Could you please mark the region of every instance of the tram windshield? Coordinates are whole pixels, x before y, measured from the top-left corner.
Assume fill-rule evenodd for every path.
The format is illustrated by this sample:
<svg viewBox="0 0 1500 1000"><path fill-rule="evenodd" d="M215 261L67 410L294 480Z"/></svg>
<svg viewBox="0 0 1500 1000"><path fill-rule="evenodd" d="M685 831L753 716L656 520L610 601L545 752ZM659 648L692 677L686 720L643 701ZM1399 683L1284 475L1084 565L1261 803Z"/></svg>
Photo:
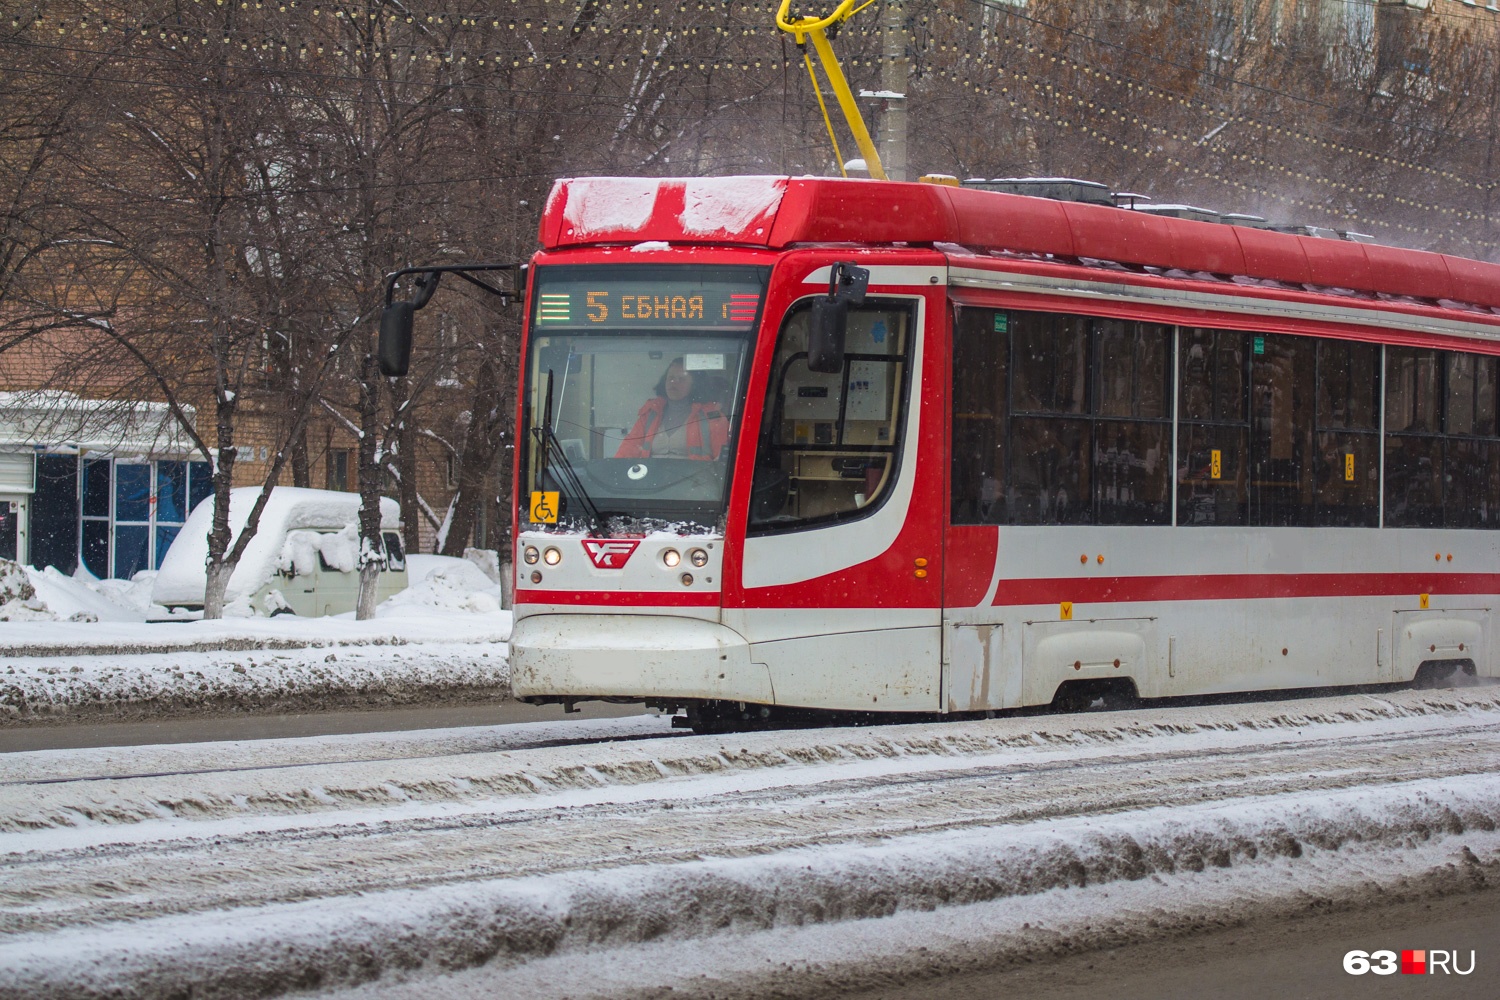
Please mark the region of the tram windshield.
<svg viewBox="0 0 1500 1000"><path fill-rule="evenodd" d="M751 354L770 268L724 266L558 265L537 268L526 369L525 444L522 515L532 524L619 531L659 529L714 530L722 527ZM558 506L532 511L526 501L532 493L558 492Z"/></svg>

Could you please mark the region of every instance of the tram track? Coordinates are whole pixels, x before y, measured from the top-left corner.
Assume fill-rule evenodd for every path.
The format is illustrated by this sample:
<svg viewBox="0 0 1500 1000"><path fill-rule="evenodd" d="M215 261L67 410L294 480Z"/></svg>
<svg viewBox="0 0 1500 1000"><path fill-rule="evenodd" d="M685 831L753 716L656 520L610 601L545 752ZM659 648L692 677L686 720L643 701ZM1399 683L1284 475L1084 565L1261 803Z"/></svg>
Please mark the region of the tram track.
<svg viewBox="0 0 1500 1000"><path fill-rule="evenodd" d="M1298 836L1336 851L1348 839L1397 844L1500 821L1500 691L1477 690L1218 707L1201 711L1161 710L872 729L801 731L582 743L457 754L298 764L136 776L123 773L30 785L12 768L0 796L0 968L6 953L87 932L111 937L177 920L273 913L277 907L345 907L402 892L424 900L532 885L592 886L597 880L737 864L785 866L789 859L834 849L878 853L925 837L983 844L997 837L1047 838L1049 830L1101 831L1163 822L1173 845L1156 863L1198 870L1251 835L1227 832L1241 813L1274 816L1291 801L1295 818L1328 802L1403 801L1385 812L1400 834L1368 826L1353 834L1316 816L1266 849ZM1433 807L1425 789L1459 804Z"/></svg>

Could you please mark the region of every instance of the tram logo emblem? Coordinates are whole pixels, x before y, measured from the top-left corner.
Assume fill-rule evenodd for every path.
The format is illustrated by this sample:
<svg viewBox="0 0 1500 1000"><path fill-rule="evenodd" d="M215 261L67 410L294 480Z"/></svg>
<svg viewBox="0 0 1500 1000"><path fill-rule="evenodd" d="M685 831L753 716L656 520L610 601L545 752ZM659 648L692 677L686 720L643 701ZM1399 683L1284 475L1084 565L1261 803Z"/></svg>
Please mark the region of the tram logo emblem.
<svg viewBox="0 0 1500 1000"><path fill-rule="evenodd" d="M583 539L582 544L594 566L599 569L622 569L639 544L639 540L611 540Z"/></svg>

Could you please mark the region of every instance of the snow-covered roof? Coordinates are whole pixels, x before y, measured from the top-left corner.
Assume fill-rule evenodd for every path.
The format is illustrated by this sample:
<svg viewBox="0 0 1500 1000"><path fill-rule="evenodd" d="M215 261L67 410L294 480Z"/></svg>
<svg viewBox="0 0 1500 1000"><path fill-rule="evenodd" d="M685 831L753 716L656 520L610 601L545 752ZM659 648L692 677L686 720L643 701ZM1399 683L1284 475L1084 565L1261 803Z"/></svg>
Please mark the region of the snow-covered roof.
<svg viewBox="0 0 1500 1000"><path fill-rule="evenodd" d="M90 399L71 392L56 390L0 391L0 446L29 448L57 446L99 452L183 456L193 451L193 446L165 403L141 400ZM190 420L195 414L191 407L183 407Z"/></svg>
<svg viewBox="0 0 1500 1000"><path fill-rule="evenodd" d="M226 603L250 597L272 577L282 560L288 533L303 529L341 530L357 521L360 503L359 494L292 487L278 487L272 492L262 513L257 533L248 544L226 590ZM164 559L152 593L154 604L202 604L208 553L208 538L213 515L213 497L208 497L194 508ZM232 489L229 520L232 538L244 527L260 491L257 486ZM391 498L381 498L381 528L396 529L400 523L399 505Z"/></svg>

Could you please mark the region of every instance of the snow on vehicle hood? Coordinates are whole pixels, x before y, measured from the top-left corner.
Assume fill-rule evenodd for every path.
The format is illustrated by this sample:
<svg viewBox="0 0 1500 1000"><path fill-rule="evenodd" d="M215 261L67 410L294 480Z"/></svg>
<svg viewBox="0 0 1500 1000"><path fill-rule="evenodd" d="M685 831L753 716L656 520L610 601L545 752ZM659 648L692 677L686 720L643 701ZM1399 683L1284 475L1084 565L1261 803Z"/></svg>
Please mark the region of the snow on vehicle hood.
<svg viewBox="0 0 1500 1000"><path fill-rule="evenodd" d="M288 533L306 529L321 529L338 532L358 522L359 494L291 487L278 487L271 493L261 517L257 533L247 545L226 590L225 603L250 597L270 580L282 562ZM204 599L209 534L213 516L213 499L211 495L195 507L164 558L152 591L153 604L201 604ZM260 491L257 486L232 489L229 522L232 540L243 528ZM381 498L381 528L395 530L400 524L399 505L391 498Z"/></svg>

